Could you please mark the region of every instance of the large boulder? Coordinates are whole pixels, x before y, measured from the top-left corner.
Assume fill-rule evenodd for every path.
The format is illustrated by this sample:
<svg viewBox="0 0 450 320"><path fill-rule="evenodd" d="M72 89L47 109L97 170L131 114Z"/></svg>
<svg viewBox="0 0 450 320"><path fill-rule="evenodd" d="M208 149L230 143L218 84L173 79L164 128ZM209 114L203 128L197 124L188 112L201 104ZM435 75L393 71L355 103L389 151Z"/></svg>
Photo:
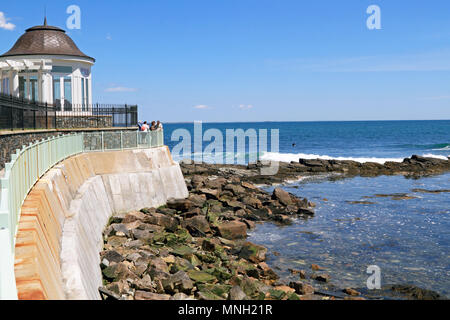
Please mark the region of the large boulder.
<svg viewBox="0 0 450 320"><path fill-rule="evenodd" d="M252 207L256 209L260 209L263 208L263 204L262 203L258 198L249 196L248 196L241 198L242 203L243 203L247 206L248 206Z"/></svg>
<svg viewBox="0 0 450 320"><path fill-rule="evenodd" d="M150 257L148 265L149 270L151 270L160 271L165 273L169 273L169 269L167 264L162 258L158 257Z"/></svg>
<svg viewBox="0 0 450 320"><path fill-rule="evenodd" d="M185 212L189 210L193 206L192 202L188 199L169 199L167 202L167 207L175 210Z"/></svg>
<svg viewBox="0 0 450 320"><path fill-rule="evenodd" d="M315 215L315 211L313 209L309 208L299 208L297 212L297 214L302 215L310 216L314 216Z"/></svg>
<svg viewBox="0 0 450 320"><path fill-rule="evenodd" d="M267 248L254 244L250 242L246 242L243 246L239 254L239 257L252 262L255 263L263 262L266 258Z"/></svg>
<svg viewBox="0 0 450 320"><path fill-rule="evenodd" d="M128 213L122 221L122 223L126 224L131 223L136 221L140 221L144 222L147 216L147 215L141 212L137 211L133 212Z"/></svg>
<svg viewBox="0 0 450 320"><path fill-rule="evenodd" d="M129 230L128 230L126 225L122 223L118 224L112 224L111 227L115 234L119 236L124 236L129 237L130 235Z"/></svg>
<svg viewBox="0 0 450 320"><path fill-rule="evenodd" d="M178 271L178 272L166 279L162 280L162 284L166 292L172 294L179 292L181 292L190 295L194 287L194 284L186 272L182 271Z"/></svg>
<svg viewBox="0 0 450 320"><path fill-rule="evenodd" d="M194 175L191 179L191 183L193 188L196 189L200 188L204 186L204 182L206 181L207 177L196 175Z"/></svg>
<svg viewBox="0 0 450 320"><path fill-rule="evenodd" d="M174 295L169 299L171 300L180 301L191 300L195 300L195 299L183 293L178 293Z"/></svg>
<svg viewBox="0 0 450 320"><path fill-rule="evenodd" d="M330 164L329 163L329 162L325 160L315 159L299 159L299 163L302 165L309 167L325 167Z"/></svg>
<svg viewBox="0 0 450 320"><path fill-rule="evenodd" d="M292 205L293 203L291 196L289 193L280 188L276 188L273 193L272 198L273 200L277 200L278 201L285 206Z"/></svg>
<svg viewBox="0 0 450 320"><path fill-rule="evenodd" d="M330 280L330 276L328 274L324 273L319 273L321 274L313 274L311 277L311 279L315 280L319 282L329 282Z"/></svg>
<svg viewBox="0 0 450 320"><path fill-rule="evenodd" d="M166 215L158 213L153 213L148 219L149 223L157 225L163 227L167 230L172 232L176 230L178 226L178 220L172 217L170 217Z"/></svg>
<svg viewBox="0 0 450 320"><path fill-rule="evenodd" d="M306 283L300 282L291 282L289 285L290 287L294 289L297 294L302 295L309 295L314 294L315 290L312 286Z"/></svg>
<svg viewBox="0 0 450 320"><path fill-rule="evenodd" d="M153 241L154 233L148 230L144 230L136 229L132 231L133 238L139 240L140 240L145 243L151 243L152 239Z"/></svg>
<svg viewBox="0 0 450 320"><path fill-rule="evenodd" d="M439 300L444 298L438 293L430 290L420 288L416 286L412 285L394 285L389 288L395 293L403 295L407 297L407 299L420 300Z"/></svg>
<svg viewBox="0 0 450 320"><path fill-rule="evenodd" d="M222 188L227 182L228 181L224 178L219 178L210 180L209 179L205 181L205 186L206 188L215 189L222 189Z"/></svg>
<svg viewBox="0 0 450 320"><path fill-rule="evenodd" d="M192 248L186 245L177 245L179 246L175 246L172 250L172 254L176 256L181 257L185 259L189 259L194 254L195 250Z"/></svg>
<svg viewBox="0 0 450 320"><path fill-rule="evenodd" d="M231 184L229 184L225 186L224 190L231 191L235 196L239 196L240 195L246 193L246 191L244 187L237 185Z"/></svg>
<svg viewBox="0 0 450 320"><path fill-rule="evenodd" d="M205 195L206 195L207 199L217 200L219 198L220 192L220 191L216 189L207 188L203 188L199 191Z"/></svg>
<svg viewBox="0 0 450 320"><path fill-rule="evenodd" d="M121 254L114 250L108 250L103 252L102 251L101 258L102 256L102 261L107 262L105 263L109 266L110 263L119 263L123 261L124 259L124 258Z"/></svg>
<svg viewBox="0 0 450 320"><path fill-rule="evenodd" d="M119 295L127 294L130 292L130 288L128 282L125 280L119 280L121 281L110 283L112 284L107 285L106 289L107 289Z"/></svg>
<svg viewBox="0 0 450 320"><path fill-rule="evenodd" d="M218 229L221 237L230 240L243 239L247 237L247 226L245 223L237 221L230 221L228 222L224 222L218 225Z"/></svg>
<svg viewBox="0 0 450 320"><path fill-rule="evenodd" d="M207 200L205 195L201 194L192 194L188 199L193 205L194 206L199 207L203 207L203 206L206 201Z"/></svg>
<svg viewBox="0 0 450 320"><path fill-rule="evenodd" d="M135 300L154 300L159 301L164 300L168 300L172 297L170 295L164 294L160 294L143 291L136 291L135 296L134 295Z"/></svg>
<svg viewBox="0 0 450 320"><path fill-rule="evenodd" d="M113 265L106 268L102 271L103 275L107 280L116 282L121 280L132 279L137 279L137 276L132 272L129 269L125 263L121 262Z"/></svg>
<svg viewBox="0 0 450 320"><path fill-rule="evenodd" d="M205 234L211 232L210 226L208 222L204 216L194 216L193 218L187 219L182 222L183 227L189 230L189 231L193 231L197 230L200 231Z"/></svg>
<svg viewBox="0 0 450 320"><path fill-rule="evenodd" d="M201 271L193 270L189 270L188 272L188 276L196 283L203 283L212 282L216 280L216 277L208 273Z"/></svg>
<svg viewBox="0 0 450 320"><path fill-rule="evenodd" d="M247 182L243 182L241 183L242 187L252 190L259 190L258 187L257 187L254 185L250 183Z"/></svg>
<svg viewBox="0 0 450 320"><path fill-rule="evenodd" d="M242 287L235 285L237 286L232 287L229 293L229 300L238 301L243 300L247 300L248 298L244 291L240 288Z"/></svg>

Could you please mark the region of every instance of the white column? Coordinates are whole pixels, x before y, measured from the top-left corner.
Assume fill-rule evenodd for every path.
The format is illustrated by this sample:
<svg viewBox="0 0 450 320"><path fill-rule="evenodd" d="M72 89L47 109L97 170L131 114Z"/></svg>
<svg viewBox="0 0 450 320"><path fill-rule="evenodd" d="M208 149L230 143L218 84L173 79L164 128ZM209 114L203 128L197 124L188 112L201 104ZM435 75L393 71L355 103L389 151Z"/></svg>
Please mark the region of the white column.
<svg viewBox="0 0 450 320"><path fill-rule="evenodd" d="M89 76L89 77L87 81L87 86L89 87L88 94L88 104L90 107L92 112L93 105L92 94L92 79L91 81L92 76Z"/></svg>
<svg viewBox="0 0 450 320"><path fill-rule="evenodd" d="M53 103L52 92L52 80L51 75L47 72L45 72L41 74L41 82L42 92L42 96L40 96L42 102L45 103L51 104Z"/></svg>
<svg viewBox="0 0 450 320"><path fill-rule="evenodd" d="M4 92L3 85L3 72L0 68L0 93L4 93L3 90Z"/></svg>
<svg viewBox="0 0 450 320"><path fill-rule="evenodd" d="M63 113L64 109L64 76L60 76L60 89L61 105L61 110Z"/></svg>
<svg viewBox="0 0 450 320"><path fill-rule="evenodd" d="M39 70L38 73L38 101L40 102L44 102L43 97L43 82L42 71Z"/></svg>
<svg viewBox="0 0 450 320"><path fill-rule="evenodd" d="M47 98L46 102L51 105L53 105L54 101L53 92L53 78L50 72L49 72L47 73L46 74L46 80L45 80L47 87Z"/></svg>
<svg viewBox="0 0 450 320"><path fill-rule="evenodd" d="M19 97L19 78L18 71L13 71L11 75L10 86L10 90L12 95L16 97Z"/></svg>
<svg viewBox="0 0 450 320"><path fill-rule="evenodd" d="M88 89L87 90L88 83L88 79L86 78L81 78L81 81L84 82L84 85L82 85L82 88L84 92L82 92L83 101L82 102L86 109L88 105L88 99L87 95Z"/></svg>
<svg viewBox="0 0 450 320"><path fill-rule="evenodd" d="M79 76L74 76L76 75L72 74L72 99L73 109L78 111L81 106L81 100L82 102L81 93L81 84L80 80L81 80Z"/></svg>

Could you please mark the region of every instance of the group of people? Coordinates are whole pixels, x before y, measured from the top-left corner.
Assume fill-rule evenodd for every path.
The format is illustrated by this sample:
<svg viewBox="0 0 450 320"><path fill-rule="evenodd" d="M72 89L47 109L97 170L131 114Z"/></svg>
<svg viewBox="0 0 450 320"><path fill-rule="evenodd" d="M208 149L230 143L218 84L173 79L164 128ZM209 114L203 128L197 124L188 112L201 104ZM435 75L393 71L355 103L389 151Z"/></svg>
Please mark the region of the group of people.
<svg viewBox="0 0 450 320"><path fill-rule="evenodd" d="M138 124L139 130L139 131L143 132L156 131L161 131L163 130L163 126L161 122L159 121L152 121L150 126L147 121L142 122L141 120Z"/></svg>

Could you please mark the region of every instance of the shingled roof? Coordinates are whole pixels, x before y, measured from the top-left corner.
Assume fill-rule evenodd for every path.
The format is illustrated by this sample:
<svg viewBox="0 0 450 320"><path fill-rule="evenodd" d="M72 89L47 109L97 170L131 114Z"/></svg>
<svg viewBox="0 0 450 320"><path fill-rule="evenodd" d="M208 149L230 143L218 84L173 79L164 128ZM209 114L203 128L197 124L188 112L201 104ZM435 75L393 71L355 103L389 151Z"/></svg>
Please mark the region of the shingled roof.
<svg viewBox="0 0 450 320"><path fill-rule="evenodd" d="M64 30L57 27L47 25L47 21L45 20L43 25L30 28L21 36L10 50L0 57L7 57L29 55L54 55L73 56L86 58L95 62L95 59L86 55L79 49L71 38L66 34Z"/></svg>

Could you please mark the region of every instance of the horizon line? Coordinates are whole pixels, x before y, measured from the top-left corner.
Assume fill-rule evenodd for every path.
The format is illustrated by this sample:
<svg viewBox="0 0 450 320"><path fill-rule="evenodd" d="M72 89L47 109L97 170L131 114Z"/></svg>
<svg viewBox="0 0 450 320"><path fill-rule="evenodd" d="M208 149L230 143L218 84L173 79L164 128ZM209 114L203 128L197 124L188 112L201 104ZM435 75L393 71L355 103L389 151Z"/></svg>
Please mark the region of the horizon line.
<svg viewBox="0 0 450 320"><path fill-rule="evenodd" d="M223 122L217 121L203 121L199 120L193 121L168 122L163 122L166 124L193 124L197 122L207 123L212 124L237 123L304 123L325 122L329 123L338 122L417 122L422 121L420 122L429 121L450 121L450 119L419 119L421 120L415 119L407 119L403 120L286 120L288 121L283 120L275 121L271 120L263 121L221 121Z"/></svg>

